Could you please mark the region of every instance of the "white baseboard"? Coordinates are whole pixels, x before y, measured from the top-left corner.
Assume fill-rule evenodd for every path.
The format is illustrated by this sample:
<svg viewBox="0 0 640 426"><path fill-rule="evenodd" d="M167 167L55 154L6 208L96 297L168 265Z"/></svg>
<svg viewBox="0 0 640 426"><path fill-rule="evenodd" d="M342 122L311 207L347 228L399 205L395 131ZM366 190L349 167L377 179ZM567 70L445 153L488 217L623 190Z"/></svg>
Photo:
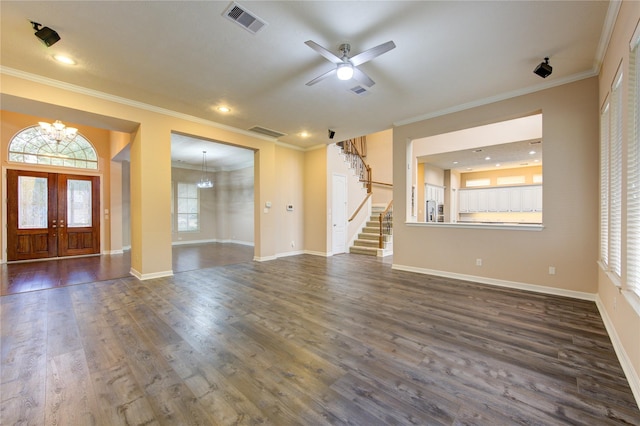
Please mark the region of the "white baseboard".
<svg viewBox="0 0 640 426"><path fill-rule="evenodd" d="M637 404L640 406L640 376L639 372L635 371L634 367L620 340L620 339L599 295L597 295L595 301L603 321L608 334L612 342L614 349L631 389Z"/></svg>
<svg viewBox="0 0 640 426"><path fill-rule="evenodd" d="M124 251L122 250L113 250L109 251L103 251L103 254L106 255L110 255L123 254Z"/></svg>
<svg viewBox="0 0 640 426"><path fill-rule="evenodd" d="M142 281L150 279L166 277L171 276L173 276L173 272L172 270L157 272L155 273L143 274L133 268L130 269L130 274L137 278L137 279Z"/></svg>
<svg viewBox="0 0 640 426"><path fill-rule="evenodd" d="M172 241L172 245L188 245L216 243L230 243L248 246L254 246L254 242L227 239L223 240L215 239L204 239L202 240L186 240Z"/></svg>
<svg viewBox="0 0 640 426"><path fill-rule="evenodd" d="M294 251L282 253L277 254L276 256L277 258L294 256L304 254L304 251L302 250L297 250L299 251Z"/></svg>
<svg viewBox="0 0 640 426"><path fill-rule="evenodd" d="M321 252L315 251L305 250L304 249L303 254L307 254L312 255L324 257L330 257L334 254L330 252Z"/></svg>
<svg viewBox="0 0 640 426"><path fill-rule="evenodd" d="M259 261L259 262L275 260L277 259L277 256L263 256L265 257L254 256L253 260L255 261Z"/></svg>
<svg viewBox="0 0 640 426"><path fill-rule="evenodd" d="M552 295L563 296L578 299L592 301L596 301L596 294L569 290L532 284L483 277L449 272L403 265L393 264L392 269L418 273L468 281L497 286L523 290Z"/></svg>

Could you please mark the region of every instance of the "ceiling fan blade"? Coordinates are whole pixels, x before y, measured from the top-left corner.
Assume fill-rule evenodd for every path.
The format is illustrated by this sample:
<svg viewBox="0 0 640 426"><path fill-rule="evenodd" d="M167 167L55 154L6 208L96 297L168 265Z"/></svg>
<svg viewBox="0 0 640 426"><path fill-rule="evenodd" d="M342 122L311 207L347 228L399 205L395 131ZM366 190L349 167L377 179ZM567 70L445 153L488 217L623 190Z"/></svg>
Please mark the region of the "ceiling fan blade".
<svg viewBox="0 0 640 426"><path fill-rule="evenodd" d="M369 76L359 69L355 67L354 66L353 71L354 71L353 78L362 84L368 87L372 87L375 83Z"/></svg>
<svg viewBox="0 0 640 426"><path fill-rule="evenodd" d="M307 86L311 86L319 82L336 73L336 69L335 68L325 73L306 83Z"/></svg>
<svg viewBox="0 0 640 426"><path fill-rule="evenodd" d="M304 43L307 45L331 62L336 64L344 62L337 56L328 50L316 43L310 40L309 40Z"/></svg>
<svg viewBox="0 0 640 426"><path fill-rule="evenodd" d="M351 58L350 57L350 62L355 66L362 64L396 47L395 43L393 41L389 41L360 53Z"/></svg>

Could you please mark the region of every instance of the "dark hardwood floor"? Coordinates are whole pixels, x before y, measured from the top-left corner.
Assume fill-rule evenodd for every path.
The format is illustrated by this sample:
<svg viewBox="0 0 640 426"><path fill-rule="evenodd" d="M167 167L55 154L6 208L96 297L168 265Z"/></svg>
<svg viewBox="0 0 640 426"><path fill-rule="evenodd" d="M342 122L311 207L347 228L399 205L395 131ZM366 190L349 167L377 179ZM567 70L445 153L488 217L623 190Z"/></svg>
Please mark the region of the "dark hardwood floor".
<svg viewBox="0 0 640 426"><path fill-rule="evenodd" d="M98 281L110 280L129 276L131 267L130 252L126 251L122 254L69 258L64 258L41 261L0 264L0 295L5 295ZM254 248L250 246L226 243L206 243L208 244L177 245L172 247L172 268L175 273L248 261L253 259Z"/></svg>
<svg viewBox="0 0 640 426"><path fill-rule="evenodd" d="M253 425L382 425L405 424L436 425L640 425L640 414L594 303L392 270L387 260L347 254L327 258L307 255L293 256L267 262L250 261L177 273L172 277L141 281L128 277L0 297L1 341L0 424L69 425L189 425Z"/></svg>

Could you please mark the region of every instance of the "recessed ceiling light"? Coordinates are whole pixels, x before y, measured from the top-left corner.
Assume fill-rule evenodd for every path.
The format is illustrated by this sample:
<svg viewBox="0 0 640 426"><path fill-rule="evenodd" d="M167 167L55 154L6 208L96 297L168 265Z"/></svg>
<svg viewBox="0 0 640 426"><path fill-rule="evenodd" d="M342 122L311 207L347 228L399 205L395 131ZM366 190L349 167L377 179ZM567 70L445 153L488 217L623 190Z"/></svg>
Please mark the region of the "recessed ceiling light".
<svg viewBox="0 0 640 426"><path fill-rule="evenodd" d="M223 113L227 113L231 111L229 107L223 106L221 106L217 108L218 111Z"/></svg>
<svg viewBox="0 0 640 426"><path fill-rule="evenodd" d="M502 164L498 163L497 162L496 167L500 167L501 165Z"/></svg>
<svg viewBox="0 0 640 426"><path fill-rule="evenodd" d="M530 153L528 154L532 155L536 154L536 151L534 150L532 150L528 152Z"/></svg>
<svg viewBox="0 0 640 426"><path fill-rule="evenodd" d="M64 55L54 55L53 58L58 62L68 65L76 65L76 61L69 57Z"/></svg>
<svg viewBox="0 0 640 426"><path fill-rule="evenodd" d="M537 159L535 159L534 162L536 162L536 163L540 161Z"/></svg>
<svg viewBox="0 0 640 426"><path fill-rule="evenodd" d="M453 161L454 166L455 165L459 163L458 161Z"/></svg>
<svg viewBox="0 0 640 426"><path fill-rule="evenodd" d="M304 131L300 133L300 136L304 138L308 137L311 135L308 132Z"/></svg>
<svg viewBox="0 0 640 426"><path fill-rule="evenodd" d="M490 158L492 157L488 156L484 158L486 159L484 160L488 160L487 161L492 159Z"/></svg>

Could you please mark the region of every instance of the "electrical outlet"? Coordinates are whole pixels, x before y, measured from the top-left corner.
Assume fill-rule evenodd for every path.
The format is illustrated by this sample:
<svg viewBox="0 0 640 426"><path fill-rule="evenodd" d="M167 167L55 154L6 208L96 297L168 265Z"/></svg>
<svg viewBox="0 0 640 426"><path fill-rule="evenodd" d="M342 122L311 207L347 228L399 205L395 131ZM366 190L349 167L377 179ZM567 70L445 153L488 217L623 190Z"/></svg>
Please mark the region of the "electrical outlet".
<svg viewBox="0 0 640 426"><path fill-rule="evenodd" d="M291 241L291 247L294 248L295 246L295 242L293 241Z"/></svg>
<svg viewBox="0 0 640 426"><path fill-rule="evenodd" d="M549 266L549 267L548 271L549 275L555 275L556 273L556 268L553 266Z"/></svg>
<svg viewBox="0 0 640 426"><path fill-rule="evenodd" d="M482 260L483 259L480 258L476 259L476 266L482 266Z"/></svg>

